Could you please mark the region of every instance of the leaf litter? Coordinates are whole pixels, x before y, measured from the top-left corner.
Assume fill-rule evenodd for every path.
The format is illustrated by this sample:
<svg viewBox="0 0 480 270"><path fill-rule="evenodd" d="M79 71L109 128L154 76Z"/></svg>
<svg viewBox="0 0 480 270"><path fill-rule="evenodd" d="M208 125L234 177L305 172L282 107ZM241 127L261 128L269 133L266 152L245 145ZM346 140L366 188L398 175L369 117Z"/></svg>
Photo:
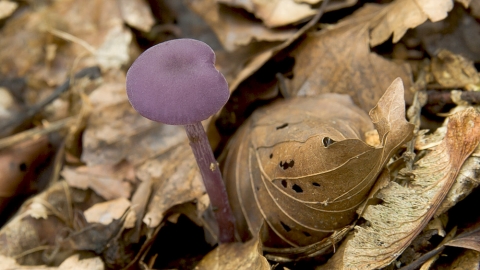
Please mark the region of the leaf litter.
<svg viewBox="0 0 480 270"><path fill-rule="evenodd" d="M266 269L277 263L289 268L320 266L335 252L325 267L340 269L373 269L401 263L399 257L409 244L422 237L428 242L434 239L420 233L432 217L447 217L478 185L478 113L474 106L479 85L475 35L478 1L427 1L397 0L384 4L366 4L361 1L217 1L203 0L182 2L204 19L216 36L222 46L217 53L217 66L225 74L233 94L256 93L249 85L264 86L269 100L279 93L287 98L284 106L274 105L258 110L256 116L264 112L264 122L256 129L278 128L280 137L267 133L257 138L253 148L244 147L250 157L271 160L270 153L261 153L276 141L282 153L296 158L272 161L266 168L278 176L288 173L282 180L262 183L278 186L272 198L280 200L266 212L275 214L281 204L301 219L306 212L299 203L286 203L293 198L305 196L315 190L296 181L295 175L308 171L306 164L328 168L336 160L320 155L319 163L299 158L306 153L293 148L300 133L290 132L302 118L312 131L323 126L311 121L303 105L297 111L288 110L295 99L315 100L326 94L327 100L338 94L349 96L362 115L369 112L373 123L355 134L368 143L364 145L383 157L373 171L383 181L360 197L369 198L359 220L335 228L328 241L315 240L311 231L295 237L294 247L280 243L262 222L281 219L252 211L240 211L256 229L240 237L246 243L235 243L199 251L201 255L182 268L211 268ZM124 81L126 68L141 51L157 42L184 35L165 14L165 3L154 4L150 1L26 1L17 6L14 1L0 1L2 38L0 42L0 87L10 102L0 104L1 117L10 118L40 102L80 69L97 66L101 68L101 79L71 80L66 91L21 125L0 139L6 162L18 158L7 150L21 143L38 144L39 137L55 146L46 152L47 159L31 147L26 157L27 175L15 171L18 181L28 181L31 192L41 192L23 203L19 191L8 192L5 207L11 214L2 213L3 226L0 232L2 262L18 269L29 269L29 264L41 269L115 269L141 265L150 269L169 257L155 252L157 246L170 246L175 237L160 242L156 236L170 224L181 226L181 214L204 228L205 241L214 244L217 230L203 185L184 133L180 128L153 123L137 115L126 100ZM226 149L235 154L231 144L224 144L233 131L225 132L220 124L225 116L238 127L258 104L252 102L260 97L253 97L243 106L250 109L223 112L206 125L218 153ZM412 127L405 122L405 103L410 106L417 91L429 89L427 105L419 107L417 124L411 150L404 152L404 145L410 138ZM470 235L460 234L456 240L445 240L445 245L476 249L476 229ZM258 167L241 158L232 164L251 176L255 184ZM342 144L340 139L329 133L314 144L327 148ZM465 252L449 265L474 265L475 254ZM404 95L385 91L397 77L401 77L405 86ZM239 209L247 210L258 197L252 191L238 203ZM257 76L268 63L274 63L273 77ZM457 224L455 219L432 227L437 233ZM243 126L235 137L238 144L245 145L248 140ZM282 219L275 227L277 231L297 229ZM387 49L400 45L407 52L400 58ZM194 19L189 22L182 17L183 29L195 29ZM369 162L350 166L353 176ZM212 33L184 31L200 39ZM290 69L274 65L293 58ZM313 208L335 203L327 200L318 200ZM315 221L303 220L301 225L316 226ZM41 184L39 171L48 176ZM442 127L438 116L448 118ZM410 59L411 52L424 55ZM309 255L317 260L302 262ZM445 263L439 258L429 264ZM227 185L232 183L226 170ZM354 233L348 233L355 224Z"/></svg>

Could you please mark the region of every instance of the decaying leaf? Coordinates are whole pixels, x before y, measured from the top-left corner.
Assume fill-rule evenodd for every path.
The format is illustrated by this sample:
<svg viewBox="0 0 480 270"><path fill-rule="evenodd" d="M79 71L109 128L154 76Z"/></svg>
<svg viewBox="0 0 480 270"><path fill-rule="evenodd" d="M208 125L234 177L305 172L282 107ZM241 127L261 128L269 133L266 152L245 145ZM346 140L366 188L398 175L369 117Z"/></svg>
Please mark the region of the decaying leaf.
<svg viewBox="0 0 480 270"><path fill-rule="evenodd" d="M284 26L290 24L295 23L312 16L317 12L309 5L305 3L299 3L293 0L251 0L253 4L253 10L256 16L261 19L265 25L271 28L276 27Z"/></svg>
<svg viewBox="0 0 480 270"><path fill-rule="evenodd" d="M387 6L367 5L346 19L341 21L331 28L308 35L290 55L295 58L295 65L293 69L294 78L288 81L288 88L292 95L309 96L325 93L337 93L350 95L353 101L366 111L370 110L376 103L389 85L395 78L400 76L408 89L411 82L411 72L408 66L392 62L370 51L369 45L371 41L370 32L372 28L383 22L376 17L386 20L385 15L396 14L397 10L393 11ZM412 98L412 93L408 90L404 93L408 103Z"/></svg>
<svg viewBox="0 0 480 270"><path fill-rule="evenodd" d="M4 19L8 17L17 9L19 3L6 0L1 0L0 3L0 19Z"/></svg>
<svg viewBox="0 0 480 270"><path fill-rule="evenodd" d="M271 42L278 41L283 41L287 39L295 33L296 29L286 29L280 30L267 28L260 22L248 19L247 17L236 11L224 6L220 5L214 0L206 0L196 1L188 0L187 2L190 8L204 18L216 34L225 49L232 52L242 46L246 46L255 41L267 41Z"/></svg>
<svg viewBox="0 0 480 270"><path fill-rule="evenodd" d="M266 259L262 256L261 245L258 236L244 243L235 242L235 243L222 244L205 256L195 268L197 270L226 269L248 270L252 269L259 270L270 270L270 265Z"/></svg>
<svg viewBox="0 0 480 270"><path fill-rule="evenodd" d="M135 214L133 211L129 211L131 205L130 201L124 198L119 198L114 200L98 203L89 208L84 211L85 220L89 223L99 223L104 225L108 225L114 220L118 220L128 211L125 221L124 228L132 228L135 223Z"/></svg>
<svg viewBox="0 0 480 270"><path fill-rule="evenodd" d="M392 84L370 114L370 118L345 95L329 94L304 98L299 97L274 104L254 113L232 142L225 164L224 174L232 206L236 215L238 228L243 239L248 239L249 235L256 235L265 220L270 231L268 237L262 239L267 247L280 247L284 246L301 247L317 243L334 232L342 229L354 220L356 208L364 201L377 176L385 164L399 147L411 138L413 128L404 118L405 113L402 81L398 78ZM365 133L375 128L378 132L382 146L374 147L365 143Z"/></svg>
<svg viewBox="0 0 480 270"><path fill-rule="evenodd" d="M86 269L93 270L101 270L105 269L102 260L98 257L88 258L84 259L80 259L78 254L74 254L68 258L57 267L51 267L38 265L32 266L27 266L18 264L15 259L0 255L0 261L2 262L1 269L32 270L82 270Z"/></svg>
<svg viewBox="0 0 480 270"><path fill-rule="evenodd" d="M136 28L144 32L149 32L154 24L154 19L150 8L145 0L133 0L135 1L118 0L118 5L120 9L122 17L124 18L125 22L131 26Z"/></svg>
<svg viewBox="0 0 480 270"><path fill-rule="evenodd" d="M480 83L480 77L472 61L471 61L460 55L457 55L447 50L443 49L438 52L431 62L431 68L432 74L437 82L443 87L448 88L463 88L468 87L469 84L475 85Z"/></svg>
<svg viewBox="0 0 480 270"><path fill-rule="evenodd" d="M479 144L480 140L480 113L474 109L470 108L456 114L449 118L447 133L442 143L436 146L415 164L415 168L412 172L415 178L406 188L392 181L386 188L380 191L377 197L383 200L382 204L368 206L364 213L363 217L368 220L370 225L356 228L357 232L352 240L348 242L343 259L344 269L369 269L380 268L389 264L404 250L429 221L436 211L453 185L463 163Z"/></svg>

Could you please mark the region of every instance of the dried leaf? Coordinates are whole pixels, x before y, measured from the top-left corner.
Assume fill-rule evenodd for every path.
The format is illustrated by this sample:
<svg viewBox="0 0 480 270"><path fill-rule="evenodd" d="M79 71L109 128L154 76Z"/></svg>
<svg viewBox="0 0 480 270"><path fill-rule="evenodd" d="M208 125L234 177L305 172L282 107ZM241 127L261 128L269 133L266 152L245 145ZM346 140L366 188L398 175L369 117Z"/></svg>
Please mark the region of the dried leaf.
<svg viewBox="0 0 480 270"><path fill-rule="evenodd" d="M445 20L434 23L428 21L421 25L415 29L416 36L421 40L423 46L430 56L434 56L440 49L446 49L456 54L460 54L470 60L476 62L480 61L480 23L462 7L458 5L450 12L450 14ZM475 3L480 3L480 2L473 0L471 10L475 9Z"/></svg>
<svg viewBox="0 0 480 270"><path fill-rule="evenodd" d="M467 59L460 55L457 55L447 50L443 49L438 52L435 58L432 59L431 64L431 68L432 74L437 82L442 86L446 88L464 88L470 84L480 84L480 77L474 65L473 61Z"/></svg>
<svg viewBox="0 0 480 270"><path fill-rule="evenodd" d="M161 155L144 163L137 171L137 177L143 181L150 181L152 184L152 195L143 222L151 228L158 227L168 209L175 205L191 201L202 196L205 191L198 168L188 142L185 139L182 143L170 149Z"/></svg>
<svg viewBox="0 0 480 270"><path fill-rule="evenodd" d="M74 168L67 166L63 168L61 174L70 186L82 189L90 188L99 195L108 200L119 198L129 198L132 191L132 187L128 180L133 180L133 167L127 163L121 163L115 166L104 165L90 166L82 166Z"/></svg>
<svg viewBox="0 0 480 270"><path fill-rule="evenodd" d="M18 5L18 3L9 1L7 0L1 0L0 3L0 20L8 17L17 9Z"/></svg>
<svg viewBox="0 0 480 270"><path fill-rule="evenodd" d="M15 259L1 255L0 256L0 261L2 262L1 269L32 270L43 270L41 269L50 270L81 270L85 269L94 270L101 270L105 269L102 260L98 257L88 258L79 260L79 254L75 254L68 258L57 267L50 267L41 265L29 266L23 266L17 263Z"/></svg>
<svg viewBox="0 0 480 270"><path fill-rule="evenodd" d="M465 159L474 151L480 141L480 114L474 109L468 109L454 115L449 118L447 134L441 144L436 146L424 157L416 163L416 168L411 172L416 176L409 187L404 187L394 182L378 193L377 197L383 200L383 204L368 206L363 217L368 220L370 225L362 227L356 227L357 231L354 238L348 242L343 260L346 269L365 269L380 268L387 265L397 257L423 229L438 208L453 184Z"/></svg>
<svg viewBox="0 0 480 270"><path fill-rule="evenodd" d="M224 171L229 195L237 220L237 225L243 239L248 238L249 233L255 235L265 220L271 231L270 238L266 240L269 246L280 246L281 242L296 247L313 244L348 225L355 217L355 210L365 199L377 176L385 164L400 146L411 138L413 127L406 122L403 95L403 86L401 80L396 79L370 114L371 119L345 95L331 94L286 100L257 111L236 136L229 149ZM365 133L373 129L375 125L382 143L380 147L373 147L365 143Z"/></svg>
<svg viewBox="0 0 480 270"><path fill-rule="evenodd" d="M244 243L235 242L235 243L222 244L206 255L195 268L197 270L226 269L251 270L249 269L264 270L270 270L270 265L266 259L262 256L261 245L257 237Z"/></svg>
<svg viewBox="0 0 480 270"><path fill-rule="evenodd" d="M253 4L254 9L253 10L256 17L261 19L266 26L271 28L283 26L298 22L312 16L317 12L310 5L303 3L299 3L293 0L251 0Z"/></svg>
<svg viewBox="0 0 480 270"><path fill-rule="evenodd" d="M429 19L433 22L437 22L446 18L448 13L453 7L453 0L401 0L399 1L395 1L381 8L373 8L373 6L367 6L364 10L358 12L364 15L368 12L372 12L376 9L379 13L375 14L371 30L371 37L370 44L372 47L380 44L386 41L391 35L393 32L393 41L394 43L398 42L408 29L416 27Z"/></svg>
<svg viewBox="0 0 480 270"><path fill-rule="evenodd" d="M463 233L459 235L453 239L447 242L445 245L465 248L473 250L480 252L480 228L476 227L474 230Z"/></svg>
<svg viewBox="0 0 480 270"><path fill-rule="evenodd" d="M104 225L108 225L114 220L120 219L131 206L131 202L125 198L119 198L117 199L95 204L83 212L87 222L92 223L99 223ZM133 211L129 211L124 224L125 228L133 228L135 221L135 214Z"/></svg>
<svg viewBox="0 0 480 270"><path fill-rule="evenodd" d="M148 4L145 0L118 0L118 4L123 18L126 23L131 26L135 28L144 32L149 32L154 24L154 19L152 13Z"/></svg>
<svg viewBox="0 0 480 270"><path fill-rule="evenodd" d="M308 96L331 92L350 95L355 103L366 111L370 110L383 94L385 90L395 78L401 76L408 90L411 82L411 73L408 66L394 63L370 51L369 46L371 28L376 25L375 20L376 16L388 13L388 6L367 5L333 27L307 36L291 54L295 59L295 65L293 69L294 78L288 81L288 88L292 95ZM407 102L411 100L413 95L410 91L405 91Z"/></svg>
<svg viewBox="0 0 480 270"><path fill-rule="evenodd" d="M271 42L276 41L284 41L293 35L296 31L296 29L285 29L281 30L273 29L269 29L259 22L249 19L240 13L225 6L220 5L214 0L206 0L196 1L188 0L187 3L190 8L204 18L207 23L213 29L223 46L228 51L233 51L242 46L245 46L255 41L267 41Z"/></svg>

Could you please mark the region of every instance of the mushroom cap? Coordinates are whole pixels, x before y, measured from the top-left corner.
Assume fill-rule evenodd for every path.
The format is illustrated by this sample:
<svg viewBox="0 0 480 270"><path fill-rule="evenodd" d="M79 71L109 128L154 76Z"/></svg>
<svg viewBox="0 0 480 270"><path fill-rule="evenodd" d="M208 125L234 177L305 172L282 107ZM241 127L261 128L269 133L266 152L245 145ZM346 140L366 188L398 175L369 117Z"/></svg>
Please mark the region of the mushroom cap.
<svg viewBox="0 0 480 270"><path fill-rule="evenodd" d="M191 39L176 39L158 44L148 49L137 58L127 72L126 81L127 94L132 107L143 116L151 120L172 125L187 125L202 121L214 114L226 103L229 97L228 85L224 77L215 67L215 55L212 49L206 44L200 41Z"/></svg>

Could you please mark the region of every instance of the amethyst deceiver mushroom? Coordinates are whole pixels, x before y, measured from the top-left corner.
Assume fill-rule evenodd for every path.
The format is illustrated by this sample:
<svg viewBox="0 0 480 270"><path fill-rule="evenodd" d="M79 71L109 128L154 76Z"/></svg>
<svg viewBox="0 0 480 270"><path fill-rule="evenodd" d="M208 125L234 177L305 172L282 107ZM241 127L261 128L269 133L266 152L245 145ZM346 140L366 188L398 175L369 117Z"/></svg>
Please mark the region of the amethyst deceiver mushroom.
<svg viewBox="0 0 480 270"><path fill-rule="evenodd" d="M219 243L234 242L234 217L228 201L226 189L207 137L201 122L217 112L227 101L229 97L228 85L224 77L214 66L215 55L212 49L203 42L191 39L177 39L158 44L148 49L138 57L127 72L126 87L129 100L134 109L143 116L154 121L172 125L184 125L191 147L197 162L219 226Z"/></svg>

